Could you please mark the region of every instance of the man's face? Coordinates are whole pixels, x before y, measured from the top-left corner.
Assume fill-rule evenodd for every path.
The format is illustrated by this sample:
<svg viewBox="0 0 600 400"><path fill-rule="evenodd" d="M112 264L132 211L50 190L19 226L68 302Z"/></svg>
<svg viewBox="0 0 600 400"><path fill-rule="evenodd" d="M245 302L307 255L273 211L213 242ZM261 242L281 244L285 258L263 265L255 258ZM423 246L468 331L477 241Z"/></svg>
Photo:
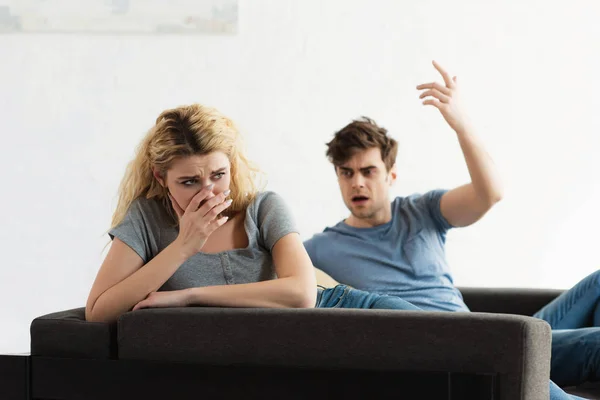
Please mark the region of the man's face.
<svg viewBox="0 0 600 400"><path fill-rule="evenodd" d="M387 215L389 211L389 189L396 178L395 166L388 172L381 157L381 152L378 147L358 151L345 163L336 168L340 188L344 202L354 217L360 220L377 220L380 215Z"/></svg>

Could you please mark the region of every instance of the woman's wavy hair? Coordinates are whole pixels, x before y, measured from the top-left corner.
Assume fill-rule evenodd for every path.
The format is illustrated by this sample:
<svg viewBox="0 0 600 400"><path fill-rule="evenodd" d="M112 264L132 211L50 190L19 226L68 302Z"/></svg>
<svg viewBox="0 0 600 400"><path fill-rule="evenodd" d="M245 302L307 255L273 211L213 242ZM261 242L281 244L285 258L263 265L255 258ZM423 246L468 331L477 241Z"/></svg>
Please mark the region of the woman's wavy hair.
<svg viewBox="0 0 600 400"><path fill-rule="evenodd" d="M120 184L117 206L112 218L111 229L121 223L133 201L141 197L159 199L176 223L177 219L168 196L168 190L159 183L152 172L154 167L163 178L175 159L197 155L203 155L216 151L221 151L227 155L231 164L231 181L230 185L232 204L227 211L232 213L244 210L254 199L258 191L257 179L260 172L246 157L241 136L233 122L215 109L198 104L193 104L163 111L137 148L135 157L128 165L124 176Z"/></svg>

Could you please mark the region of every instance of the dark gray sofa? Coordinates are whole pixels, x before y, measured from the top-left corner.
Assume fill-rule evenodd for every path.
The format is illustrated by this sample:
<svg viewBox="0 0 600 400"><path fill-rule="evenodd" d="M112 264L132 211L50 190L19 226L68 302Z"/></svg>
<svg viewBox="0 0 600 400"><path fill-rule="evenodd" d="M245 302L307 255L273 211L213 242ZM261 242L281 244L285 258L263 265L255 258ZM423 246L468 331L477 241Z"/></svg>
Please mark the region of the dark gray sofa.
<svg viewBox="0 0 600 400"><path fill-rule="evenodd" d="M462 292L473 313L412 312L387 310L293 309L235 309L194 307L177 309L145 309L123 315L116 324L90 323L85 321L83 307L35 318L31 326L31 354L27 356L0 356L0 399L157 399L240 398L249 399L362 398L481 399L547 399L551 335L548 323L529 317L561 291L462 288Z"/></svg>

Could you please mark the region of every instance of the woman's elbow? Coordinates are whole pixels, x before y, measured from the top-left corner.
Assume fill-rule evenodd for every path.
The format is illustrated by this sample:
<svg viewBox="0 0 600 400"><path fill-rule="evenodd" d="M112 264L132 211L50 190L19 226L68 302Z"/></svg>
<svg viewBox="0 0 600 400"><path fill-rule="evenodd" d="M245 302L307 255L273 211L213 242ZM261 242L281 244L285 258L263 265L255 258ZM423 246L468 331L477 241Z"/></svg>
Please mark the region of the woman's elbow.
<svg viewBox="0 0 600 400"><path fill-rule="evenodd" d="M96 322L94 310L96 304L98 300L97 298L93 298L89 297L86 304L85 309L85 320L88 322Z"/></svg>
<svg viewBox="0 0 600 400"><path fill-rule="evenodd" d="M110 322L112 322L105 318L104 317L103 319L101 315L97 315L100 313L96 312L93 308L86 307L85 312L85 318L87 322L101 322L105 323Z"/></svg>
<svg viewBox="0 0 600 400"><path fill-rule="evenodd" d="M317 289L316 284L307 283L307 284L297 286L302 289L298 291L295 297L295 304L292 306L295 308L314 308L316 304L317 294Z"/></svg>
<svg viewBox="0 0 600 400"><path fill-rule="evenodd" d="M94 310L87 307L86 306L85 313L85 318L87 322L107 322L99 316L97 312L94 312Z"/></svg>
<svg viewBox="0 0 600 400"><path fill-rule="evenodd" d="M119 316L113 316L105 312L103 313L97 303L93 305L87 305L85 309L85 318L87 322L111 323L116 322Z"/></svg>

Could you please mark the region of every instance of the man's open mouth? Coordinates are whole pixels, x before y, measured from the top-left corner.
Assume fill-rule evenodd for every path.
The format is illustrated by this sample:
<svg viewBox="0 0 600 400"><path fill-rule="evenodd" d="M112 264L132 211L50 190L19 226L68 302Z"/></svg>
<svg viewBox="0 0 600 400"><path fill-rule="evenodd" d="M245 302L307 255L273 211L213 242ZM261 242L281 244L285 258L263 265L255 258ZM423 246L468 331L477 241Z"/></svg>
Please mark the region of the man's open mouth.
<svg viewBox="0 0 600 400"><path fill-rule="evenodd" d="M370 199L369 198L365 196L353 196L352 198L352 202L355 203L360 203L365 202Z"/></svg>

